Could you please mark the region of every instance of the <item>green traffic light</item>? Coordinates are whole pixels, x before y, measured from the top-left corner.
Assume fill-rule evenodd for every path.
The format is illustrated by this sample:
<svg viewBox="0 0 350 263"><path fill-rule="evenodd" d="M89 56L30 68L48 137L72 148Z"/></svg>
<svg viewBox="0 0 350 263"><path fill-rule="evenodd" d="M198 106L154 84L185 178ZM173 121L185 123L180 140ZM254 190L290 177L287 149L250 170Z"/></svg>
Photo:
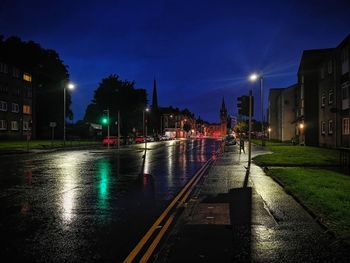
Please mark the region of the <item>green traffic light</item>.
<svg viewBox="0 0 350 263"><path fill-rule="evenodd" d="M107 117L103 117L102 120L102 124L108 124L108 118Z"/></svg>

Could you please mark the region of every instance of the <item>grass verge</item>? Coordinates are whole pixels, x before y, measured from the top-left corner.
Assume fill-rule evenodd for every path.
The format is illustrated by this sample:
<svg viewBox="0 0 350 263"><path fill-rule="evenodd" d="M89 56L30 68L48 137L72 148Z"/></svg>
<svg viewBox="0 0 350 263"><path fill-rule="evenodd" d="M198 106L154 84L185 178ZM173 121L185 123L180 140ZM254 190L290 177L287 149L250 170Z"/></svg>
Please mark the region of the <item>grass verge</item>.
<svg viewBox="0 0 350 263"><path fill-rule="evenodd" d="M29 143L29 148L32 149L37 149L52 148L63 147L63 141L59 140L53 140L55 141L47 140L30 140ZM27 147L27 141L0 141L0 149L26 149ZM96 144L101 144L101 142L93 141L71 141L67 140L65 145L68 146L93 145Z"/></svg>
<svg viewBox="0 0 350 263"><path fill-rule="evenodd" d="M287 192L289 192L295 196L318 217L319 221L327 227L338 236L350 245L350 197L349 193L350 187L350 177L337 172L322 169L312 168L291 167L287 168L269 168L269 174L283 184Z"/></svg>
<svg viewBox="0 0 350 263"><path fill-rule="evenodd" d="M282 143L267 143L266 146L267 150L273 152L272 154L262 155L255 157L254 160L258 165L263 166L337 166L339 163L339 151L335 149L331 149L316 147L293 145Z"/></svg>

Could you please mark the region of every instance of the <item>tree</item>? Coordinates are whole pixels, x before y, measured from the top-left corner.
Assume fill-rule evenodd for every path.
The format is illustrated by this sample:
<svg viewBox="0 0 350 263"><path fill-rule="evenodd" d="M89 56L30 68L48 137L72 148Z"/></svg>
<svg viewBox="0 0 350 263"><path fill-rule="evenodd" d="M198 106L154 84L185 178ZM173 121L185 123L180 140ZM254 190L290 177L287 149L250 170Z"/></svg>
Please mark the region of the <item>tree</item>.
<svg viewBox="0 0 350 263"><path fill-rule="evenodd" d="M189 132L191 129L192 128L190 124L189 123L185 123L183 126L183 130L187 132Z"/></svg>
<svg viewBox="0 0 350 263"><path fill-rule="evenodd" d="M246 133L248 130L248 124L247 126L246 122L241 121L237 123L234 128L234 132L237 133Z"/></svg>
<svg viewBox="0 0 350 263"><path fill-rule="evenodd" d="M120 113L120 124L121 133L125 136L132 132L133 128L137 129L138 131L142 131L143 124L142 126L143 111L147 104L147 95L145 89L135 89L135 82L131 82L126 80L121 80L118 75L111 75L106 78L102 79L98 87L94 92L94 96L91 104L87 107L84 119L86 122L99 123L104 110L109 110L110 118L110 125L111 133L117 134L117 126L113 125L117 120L118 110Z"/></svg>
<svg viewBox="0 0 350 263"><path fill-rule="evenodd" d="M6 39L0 36L0 60L12 66L18 67L22 71L24 71L32 75L33 97L33 111L34 124L36 127L37 135L42 138L49 137L50 132L48 126L51 121L58 123L59 131L63 132L63 87L69 80L68 68L63 62L56 51L49 49L44 49L38 44L32 41L26 42L17 37L10 37ZM74 113L70 110L71 100L71 96L67 91L66 96L66 112L68 117L72 119Z"/></svg>

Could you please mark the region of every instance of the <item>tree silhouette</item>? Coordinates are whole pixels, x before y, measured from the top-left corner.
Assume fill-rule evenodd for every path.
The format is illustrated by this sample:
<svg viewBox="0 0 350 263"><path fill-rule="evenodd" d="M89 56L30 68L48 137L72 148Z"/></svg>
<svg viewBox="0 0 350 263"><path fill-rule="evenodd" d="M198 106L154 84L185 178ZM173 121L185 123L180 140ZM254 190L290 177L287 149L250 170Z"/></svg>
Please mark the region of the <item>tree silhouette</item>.
<svg viewBox="0 0 350 263"><path fill-rule="evenodd" d="M114 125L117 120L118 111L120 111L121 120L120 121L122 135L126 136L130 134L134 128L138 131L142 132L142 127L143 111L147 104L147 97L145 89L135 89L135 82L131 82L126 80L121 80L118 75L111 75L108 77L103 79L96 90L94 92L94 96L91 104L87 107L84 119L86 122L100 123L100 119L104 111L108 109L110 114L110 125L111 133L116 134L118 126Z"/></svg>

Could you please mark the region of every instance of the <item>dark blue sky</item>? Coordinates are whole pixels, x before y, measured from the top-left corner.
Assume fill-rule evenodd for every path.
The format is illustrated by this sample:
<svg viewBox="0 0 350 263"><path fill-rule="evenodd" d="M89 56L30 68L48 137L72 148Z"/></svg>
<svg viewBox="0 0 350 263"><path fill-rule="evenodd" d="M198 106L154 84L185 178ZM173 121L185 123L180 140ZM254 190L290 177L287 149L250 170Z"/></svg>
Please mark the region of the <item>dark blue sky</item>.
<svg viewBox="0 0 350 263"><path fill-rule="evenodd" d="M296 74L303 49L312 49L334 47L350 33L350 0L312 0L276 1L258 0L254 1L164 0L65 1L34 1L1 0L0 9L0 33L7 37L15 34L25 40L34 40L46 48L56 49L65 64L69 65L71 79L78 85L73 94L73 109L76 120L81 119L101 79L113 73L117 74L123 79L134 80L137 87L147 89L150 102L153 85L153 77L157 79L159 105L164 106L172 105L182 108L187 107L196 114L209 121L218 121L218 113L223 95L231 115L236 112L236 98L252 89L256 97L255 109L260 109L259 88L258 84L249 84L246 77L250 72L260 70L264 73L265 106L269 88L286 87L296 82ZM256 111L256 115L259 120L261 112Z"/></svg>

